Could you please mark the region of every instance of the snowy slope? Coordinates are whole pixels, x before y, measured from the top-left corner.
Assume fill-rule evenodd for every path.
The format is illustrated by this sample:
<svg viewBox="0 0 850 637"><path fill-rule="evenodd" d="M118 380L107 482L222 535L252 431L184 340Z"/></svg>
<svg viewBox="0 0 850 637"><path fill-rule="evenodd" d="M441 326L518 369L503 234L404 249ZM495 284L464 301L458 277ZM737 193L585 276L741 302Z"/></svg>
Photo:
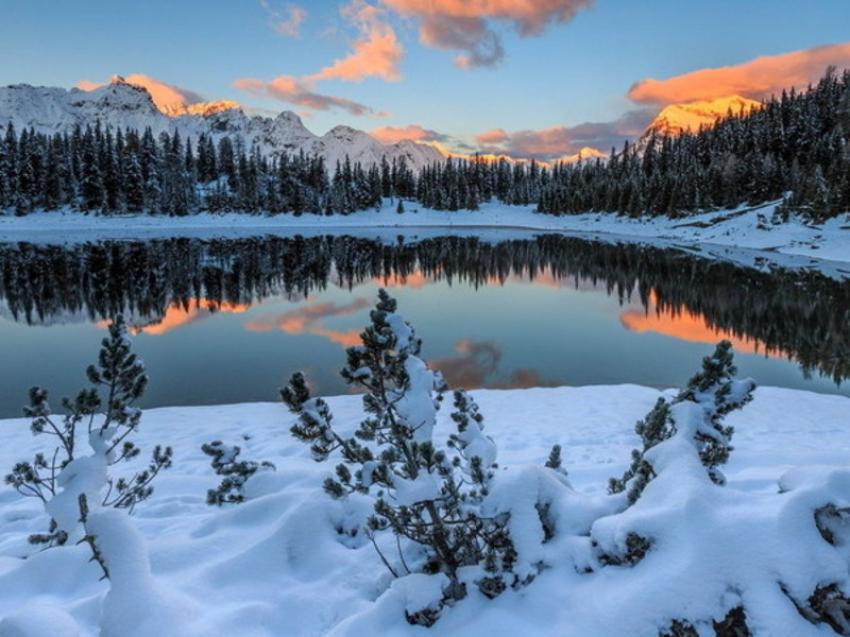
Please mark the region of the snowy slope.
<svg viewBox="0 0 850 637"><path fill-rule="evenodd" d="M305 448L286 432L293 418L280 403L150 410L144 415L137 441L145 451L157 443L173 444L176 464L159 479L153 498L140 506L134 517L150 554L153 583L190 628L184 635L259 637L339 635L418 635L606 637L657 637L661 614L724 604L723 600L700 594L734 573L724 556L732 555L740 570L770 555L771 547L753 540L793 526L798 518L786 516L784 525L774 525L771 507L793 502L793 496L777 495L777 480L792 467L850 464L850 398L760 387L752 403L727 419L736 429L732 459L724 469L729 481L727 488L712 488L665 514L688 524L675 527L679 546L664 547L637 567L609 567L592 574L577 574L570 564L575 547L560 544L562 560L527 586L489 602L477 593L446 612L431 631L405 623L398 593L370 545L349 542L334 531L334 525L345 526L357 509L328 499L319 486L330 468L314 462ZM638 439L633 427L660 396L657 390L634 386L587 387L473 392L486 419L486 431L499 443L500 474L522 480L524 463L541 466L552 444L561 443L570 481L582 498L602 497L608 477L621 474ZM39 504L4 487L0 489L0 617L0 635L95 637L107 587L83 545L37 552L26 544L26 534L42 530L47 522ZM205 491L218 483L199 445L216 438L242 446L246 458L274 461L278 469L254 483L249 503L218 509L205 505ZM0 465L4 470L38 447L25 420L0 421ZM329 399L338 426L347 429L360 417L360 397L348 396ZM834 634L801 620L787 602L777 608L777 620L788 620L788 636ZM448 407L440 411L435 438L442 442L452 429ZM754 538L739 533L744 522L764 525ZM683 577L698 588L686 599L678 584ZM756 637L777 637L755 624ZM699 571L707 562L715 566L713 575ZM36 628L15 634L10 628L24 625ZM135 634L136 624L128 621L124 635ZM708 533L718 533L723 542L712 542ZM738 548L750 546L751 553L735 553ZM133 613L145 602L137 599Z"/></svg>
<svg viewBox="0 0 850 637"><path fill-rule="evenodd" d="M182 136L196 138L203 132L218 140L225 136L242 140L248 149L255 143L266 155L280 152L316 154L323 155L332 171L336 162L348 157L367 166L379 163L384 156L389 161L404 158L411 169L418 170L430 163L442 159L441 153L433 147L406 140L386 146L366 133L342 125L320 137L310 132L294 112L284 111L274 118L248 115L234 102L214 102L196 105L167 114L158 109L146 89L115 78L112 82L91 91L18 85L0 87L0 125L4 128L10 122L19 130L32 127L38 132L47 133L69 131L75 126L93 125L98 121L102 126L141 129L150 126L154 133L179 131Z"/></svg>

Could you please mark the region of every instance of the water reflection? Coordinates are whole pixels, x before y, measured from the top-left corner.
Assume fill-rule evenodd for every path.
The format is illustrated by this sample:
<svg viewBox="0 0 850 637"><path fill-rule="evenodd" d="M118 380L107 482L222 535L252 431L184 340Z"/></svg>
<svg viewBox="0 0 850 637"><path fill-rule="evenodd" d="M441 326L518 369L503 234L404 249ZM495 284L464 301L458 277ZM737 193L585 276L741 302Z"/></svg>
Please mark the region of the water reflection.
<svg viewBox="0 0 850 637"><path fill-rule="evenodd" d="M587 241L547 234L533 239L490 243L473 238L450 237L392 243L349 237L152 240L145 242L102 242L67 247L24 244L0 244L0 314L0 339L5 353L24 361L48 347L62 348L57 334L53 343L36 343L25 326L50 325L103 327L114 314L125 313L138 336L164 338L175 332L193 337L149 347L163 357L209 360L217 355L261 374L256 360L242 360L248 339L291 337L314 343L321 340L337 352L288 351L287 368L316 364L327 368L326 385L341 361L339 348L355 344L378 285L407 296L404 307L427 333L432 362L457 387L521 387L578 382L672 382L678 373L678 354L687 345L731 338L740 352L770 355L779 365L792 360L807 374L824 375L839 383L850 373L850 284L808 271L764 271L698 258L680 251ZM195 387L192 400L209 403L224 398L219 387L214 398ZM244 397L236 387L227 399L272 398L265 390ZM642 360L649 346L663 348L659 360ZM21 399L0 396L0 411L8 410ZM773 366L768 382L789 374ZM238 343L244 347L227 359L222 353ZM0 370L0 384L12 371Z"/></svg>
<svg viewBox="0 0 850 637"><path fill-rule="evenodd" d="M737 352L758 353L773 357L786 357L787 353L764 346L760 341L745 334L741 335L732 329L724 329L712 324L706 317L685 307L676 308L660 305L657 299L657 295L653 292L645 309L639 310L634 309L621 312L620 319L624 327L634 332L641 333L651 332L690 342L713 344L723 339L730 340Z"/></svg>

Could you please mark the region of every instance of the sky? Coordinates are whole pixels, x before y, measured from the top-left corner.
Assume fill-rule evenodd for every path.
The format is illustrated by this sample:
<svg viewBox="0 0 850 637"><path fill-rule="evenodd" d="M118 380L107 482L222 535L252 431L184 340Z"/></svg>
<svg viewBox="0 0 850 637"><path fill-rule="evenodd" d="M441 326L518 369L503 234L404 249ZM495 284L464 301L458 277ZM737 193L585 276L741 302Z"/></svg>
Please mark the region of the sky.
<svg viewBox="0 0 850 637"><path fill-rule="evenodd" d="M320 134L341 123L369 131L387 142L404 137L439 143L458 151L477 149L550 159L591 147L604 151L641 131L665 105L737 95L759 100L786 86L815 81L827 66L850 67L850 0L715 0L711 3L671 0L253 0L0 0L0 85L19 83L90 88L117 74L147 83L167 97L188 102L229 99L258 114L298 111L309 129Z"/></svg>

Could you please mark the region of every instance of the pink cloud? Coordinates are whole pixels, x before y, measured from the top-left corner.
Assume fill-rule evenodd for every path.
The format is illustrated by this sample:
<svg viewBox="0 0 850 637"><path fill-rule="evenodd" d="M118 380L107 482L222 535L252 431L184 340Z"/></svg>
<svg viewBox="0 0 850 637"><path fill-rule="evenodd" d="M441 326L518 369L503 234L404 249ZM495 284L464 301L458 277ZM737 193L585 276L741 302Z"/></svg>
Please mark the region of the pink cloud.
<svg viewBox="0 0 850 637"><path fill-rule="evenodd" d="M360 298L344 305L338 305L332 302L313 304L274 316L265 316L246 322L245 327L248 331L261 333L279 330L292 335L310 334L323 337L344 347L350 347L360 343L360 329L342 330L327 329L323 324L324 319L351 315L370 307L370 302L366 299Z"/></svg>
<svg viewBox="0 0 850 637"><path fill-rule="evenodd" d="M436 48L460 51L460 55L456 59L457 66L464 68L495 65L503 58L504 52L499 35L491 28L490 21L500 21L512 24L522 37L540 34L550 23L564 23L570 21L581 10L591 6L594 0L381 0L384 4L404 16L418 18L420 28L420 39L423 44Z"/></svg>
<svg viewBox="0 0 850 637"><path fill-rule="evenodd" d="M604 155L613 147L619 147L625 140L638 138L644 131L655 115L656 110L643 109L629 112L613 122L588 122L573 126L561 126L532 130L522 130L510 132L498 128L478 135L475 139L483 153L497 155L505 155L518 159L534 159L550 161L575 161L580 156L586 158Z"/></svg>
<svg viewBox="0 0 850 637"><path fill-rule="evenodd" d="M509 137L508 133L503 129L494 129L475 136L475 141L479 144L485 146L495 144L500 144L508 141Z"/></svg>
<svg viewBox="0 0 850 637"><path fill-rule="evenodd" d="M388 81L397 81L401 79L399 65L405 53L392 26L383 19L385 11L362 0L353 0L340 9L342 16L359 30L360 36L353 42L353 51L345 57L338 60L307 79L314 81L334 79L357 82L369 77L378 77Z"/></svg>
<svg viewBox="0 0 850 637"><path fill-rule="evenodd" d="M233 84L234 87L259 97L267 97L310 109L325 111L333 109L340 109L356 116L365 116L383 117L387 114L377 111L366 105L341 97L317 93L310 88L309 83L291 76L280 76L269 81L250 78L237 79Z"/></svg>
<svg viewBox="0 0 850 637"><path fill-rule="evenodd" d="M275 8L269 0L260 0L260 5L265 9L269 16L271 26L278 34L288 37L298 37L300 34L300 27L306 19L308 15L307 10L300 6L295 4L287 4L281 8Z"/></svg>
<svg viewBox="0 0 850 637"><path fill-rule="evenodd" d="M373 130L370 134L384 144L392 144L404 140L409 140L421 142L446 141L447 136L433 130L424 128L418 125L410 125L403 127L397 127L389 126L383 127Z"/></svg>
<svg viewBox="0 0 850 637"><path fill-rule="evenodd" d="M664 80L648 79L640 81L632 86L627 96L635 102L660 105L706 100L737 95L754 99L764 99L789 87L803 88L819 79L829 66L850 67L850 43L818 47L776 55L759 57L737 65L697 70Z"/></svg>

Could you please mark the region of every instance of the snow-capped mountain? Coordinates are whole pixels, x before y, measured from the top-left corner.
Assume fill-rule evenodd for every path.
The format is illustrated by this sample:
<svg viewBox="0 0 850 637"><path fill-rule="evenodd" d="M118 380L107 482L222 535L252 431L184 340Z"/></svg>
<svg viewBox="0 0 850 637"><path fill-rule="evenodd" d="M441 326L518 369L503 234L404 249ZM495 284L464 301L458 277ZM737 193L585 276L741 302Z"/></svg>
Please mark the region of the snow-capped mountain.
<svg viewBox="0 0 850 637"><path fill-rule="evenodd" d="M659 135L677 135L687 132L695 132L702 126L710 126L731 113L736 115L742 112L747 113L762 106L760 102L740 96L730 96L707 101L699 101L667 105L648 127L644 136L647 137L654 132Z"/></svg>
<svg viewBox="0 0 850 637"><path fill-rule="evenodd" d="M77 125L83 126L100 122L101 126L140 129L150 127L154 133L179 131L182 136L195 139L203 132L217 139L227 136L241 140L247 148L255 144L266 154L303 152L323 156L331 169L347 157L366 166L379 163L384 156L389 161L404 158L411 169L417 170L444 157L436 148L406 140L386 146L367 133L345 126L338 126L322 136L315 135L304 126L299 116L288 110L273 118L246 114L237 103L228 101L206 102L164 112L158 109L147 89L116 77L109 83L93 90L35 87L24 84L0 87L0 126L5 127L9 121L19 130L32 127L38 132L49 133L68 131Z"/></svg>

